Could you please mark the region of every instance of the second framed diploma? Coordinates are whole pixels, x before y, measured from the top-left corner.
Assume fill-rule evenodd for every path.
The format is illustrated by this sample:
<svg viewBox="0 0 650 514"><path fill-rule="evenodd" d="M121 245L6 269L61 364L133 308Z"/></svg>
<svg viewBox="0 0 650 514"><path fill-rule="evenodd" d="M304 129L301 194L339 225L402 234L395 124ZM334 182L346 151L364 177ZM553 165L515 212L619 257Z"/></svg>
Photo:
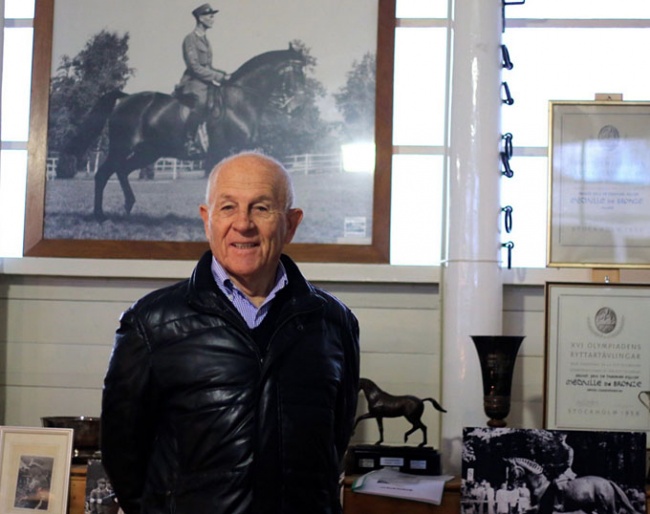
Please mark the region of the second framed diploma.
<svg viewBox="0 0 650 514"><path fill-rule="evenodd" d="M550 126L549 157L550 171L548 253L547 265L553 267L650 267L650 138L648 128L650 117L650 102L561 102L550 102Z"/></svg>

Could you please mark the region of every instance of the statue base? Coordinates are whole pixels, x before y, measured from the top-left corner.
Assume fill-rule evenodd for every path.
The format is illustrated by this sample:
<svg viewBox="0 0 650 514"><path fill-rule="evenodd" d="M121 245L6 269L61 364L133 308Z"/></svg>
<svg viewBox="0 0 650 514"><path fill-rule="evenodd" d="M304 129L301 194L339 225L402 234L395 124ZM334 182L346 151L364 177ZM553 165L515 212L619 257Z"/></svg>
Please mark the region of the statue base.
<svg viewBox="0 0 650 514"><path fill-rule="evenodd" d="M402 472L419 475L441 475L441 458L439 452L430 447L395 446L375 445L353 445L348 448L346 459L346 475L363 474L386 467L395 468Z"/></svg>

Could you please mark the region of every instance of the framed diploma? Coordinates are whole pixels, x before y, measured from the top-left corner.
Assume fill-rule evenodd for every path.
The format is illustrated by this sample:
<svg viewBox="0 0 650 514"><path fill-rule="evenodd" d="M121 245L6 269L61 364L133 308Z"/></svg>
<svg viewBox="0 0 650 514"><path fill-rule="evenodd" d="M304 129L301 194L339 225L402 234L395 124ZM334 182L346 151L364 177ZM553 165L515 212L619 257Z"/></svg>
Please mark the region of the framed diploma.
<svg viewBox="0 0 650 514"><path fill-rule="evenodd" d="M549 429L572 430L650 431L650 407L648 403L650 388L650 286L644 285L547 283L545 289L546 315L545 389L544 408L545 427Z"/></svg>
<svg viewBox="0 0 650 514"><path fill-rule="evenodd" d="M625 267L650 268L650 130L650 102L594 101L586 102L552 101L550 105L549 164L550 171L547 264L552 267Z"/></svg>

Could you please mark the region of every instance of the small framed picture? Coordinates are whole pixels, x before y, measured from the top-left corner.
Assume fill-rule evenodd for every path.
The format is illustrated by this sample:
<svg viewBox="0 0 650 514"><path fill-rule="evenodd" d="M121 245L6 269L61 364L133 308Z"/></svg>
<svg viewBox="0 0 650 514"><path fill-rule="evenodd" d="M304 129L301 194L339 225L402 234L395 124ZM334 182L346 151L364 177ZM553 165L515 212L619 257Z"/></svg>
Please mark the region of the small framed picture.
<svg viewBox="0 0 650 514"><path fill-rule="evenodd" d="M86 511L93 514L97 513L106 514L123 514L123 511L119 508L116 497L109 479L106 474L100 459L89 459L87 468L85 497Z"/></svg>
<svg viewBox="0 0 650 514"><path fill-rule="evenodd" d="M73 430L55 428L8 427L4 426L0 428L0 511L4 514L21 514L27 510L46 512L50 514L66 514L67 510L70 471L73 442Z"/></svg>

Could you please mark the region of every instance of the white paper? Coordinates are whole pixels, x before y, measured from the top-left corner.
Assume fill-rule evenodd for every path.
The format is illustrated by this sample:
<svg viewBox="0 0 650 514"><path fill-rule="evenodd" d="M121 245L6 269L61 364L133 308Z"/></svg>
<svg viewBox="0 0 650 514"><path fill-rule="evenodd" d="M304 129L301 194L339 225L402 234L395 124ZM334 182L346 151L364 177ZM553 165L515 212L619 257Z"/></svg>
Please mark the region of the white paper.
<svg viewBox="0 0 650 514"><path fill-rule="evenodd" d="M388 468L383 468L364 475L355 480L351 487L354 492L408 499L437 505L441 504L445 483L454 477L447 475L430 476L407 474Z"/></svg>

